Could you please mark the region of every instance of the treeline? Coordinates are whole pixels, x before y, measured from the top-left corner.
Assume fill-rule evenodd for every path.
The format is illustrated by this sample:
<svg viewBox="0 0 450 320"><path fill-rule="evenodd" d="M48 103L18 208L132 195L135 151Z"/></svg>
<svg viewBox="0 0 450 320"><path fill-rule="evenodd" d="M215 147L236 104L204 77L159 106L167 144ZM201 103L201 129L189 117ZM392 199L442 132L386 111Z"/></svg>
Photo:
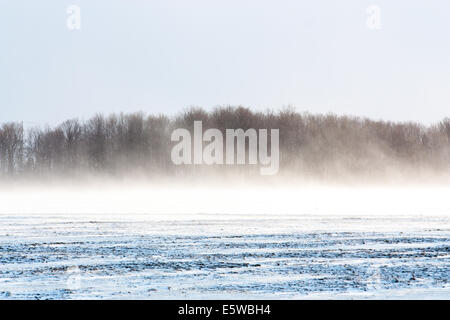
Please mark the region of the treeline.
<svg viewBox="0 0 450 320"><path fill-rule="evenodd" d="M34 175L68 175L75 173L125 174L138 171L146 174L173 175L199 173L198 166L174 166L169 155L174 144L170 139L172 131L177 128L192 129L194 120L202 120L204 130L208 128L229 129L269 128L280 129L280 174L284 173L325 177L337 174L382 174L393 168L419 170L431 170L448 173L450 169L450 118L428 127L415 123L396 123L345 116L327 115L313 115L288 109L278 111L256 112L244 107L221 107L208 112L199 108L192 108L172 117L148 115L143 113L102 115L97 115L85 121L69 120L56 127L24 129L22 123L5 123L0 126L0 176ZM225 166L214 166L205 170L236 170ZM250 165L239 168L240 172L253 172Z"/></svg>

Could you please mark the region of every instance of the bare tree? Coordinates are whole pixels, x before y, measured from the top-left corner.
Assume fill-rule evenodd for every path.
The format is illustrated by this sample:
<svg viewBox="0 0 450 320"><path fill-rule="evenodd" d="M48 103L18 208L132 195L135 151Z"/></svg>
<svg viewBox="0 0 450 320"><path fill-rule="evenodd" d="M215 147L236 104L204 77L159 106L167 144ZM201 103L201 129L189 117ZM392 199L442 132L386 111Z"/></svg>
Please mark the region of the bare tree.
<svg viewBox="0 0 450 320"><path fill-rule="evenodd" d="M80 156L80 152L82 133L82 127L77 119L75 119L66 121L60 125L60 129L64 138L64 149L65 167L72 170L76 168L77 162Z"/></svg>
<svg viewBox="0 0 450 320"><path fill-rule="evenodd" d="M7 123L2 126L1 130L0 141L0 149L3 155L2 158L2 165L4 166L4 170L10 174L14 174L16 171L20 170L23 166L23 154L24 132L22 124L12 123Z"/></svg>
<svg viewBox="0 0 450 320"><path fill-rule="evenodd" d="M217 128L224 133L226 129L275 128L280 130L280 165L292 174L319 176L328 176L338 172L353 174L372 172L381 173L390 166L418 170L424 168L449 171L450 165L450 119L446 118L435 125L425 126L415 123L396 123L329 114L325 115L315 115L300 113L289 107L278 111L254 112L247 108L227 106L214 108L210 113L200 108L190 108L171 118L162 115L156 116L140 113L111 115L107 117L99 114L86 121L69 120L54 128L32 128L25 133L21 123L6 123L0 126L0 173L12 175L25 171L33 173L65 173L75 170L89 170L115 173L139 170L149 173L171 174L175 172L192 172L192 167L175 167L170 160L171 145L170 134L176 128L186 128L192 132L194 121L202 121L203 129ZM211 170L229 170L224 166L216 165ZM241 172L252 172L247 165Z"/></svg>

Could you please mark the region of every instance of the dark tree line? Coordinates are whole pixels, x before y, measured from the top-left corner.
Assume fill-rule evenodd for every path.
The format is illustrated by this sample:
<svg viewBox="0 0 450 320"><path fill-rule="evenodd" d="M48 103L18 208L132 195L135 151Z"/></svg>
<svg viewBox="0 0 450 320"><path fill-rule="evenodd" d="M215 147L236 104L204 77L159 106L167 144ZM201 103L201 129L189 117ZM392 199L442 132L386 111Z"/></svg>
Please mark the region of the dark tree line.
<svg viewBox="0 0 450 320"><path fill-rule="evenodd" d="M52 174L68 174L78 172L99 172L115 175L137 170L151 174L171 175L193 171L188 167L178 167L172 164L170 154L173 144L170 139L172 131L177 128L192 129L194 120L202 120L204 130L208 128L229 129L265 129L276 128L280 130L280 174L284 171L323 176L335 172L348 173L383 172L388 167L407 167L413 169L426 169L450 172L450 118L428 127L415 123L397 123L334 115L313 115L288 109L279 111L255 112L243 107L221 107L208 112L199 108L192 108L173 117L147 115L143 113L124 114L105 116L97 115L86 121L69 120L56 127L36 128L25 130L20 123L5 123L0 126L0 175L5 176Z"/></svg>

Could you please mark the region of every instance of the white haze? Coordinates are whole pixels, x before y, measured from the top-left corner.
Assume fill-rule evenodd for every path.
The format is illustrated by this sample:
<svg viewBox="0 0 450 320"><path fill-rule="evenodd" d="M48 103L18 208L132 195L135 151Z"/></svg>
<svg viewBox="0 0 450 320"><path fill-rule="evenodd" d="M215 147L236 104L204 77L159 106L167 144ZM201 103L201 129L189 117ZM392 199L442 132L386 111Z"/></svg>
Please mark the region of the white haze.
<svg viewBox="0 0 450 320"><path fill-rule="evenodd" d="M226 219L227 215L245 215L250 217L256 215L305 215L368 216L372 215L393 216L441 216L450 214L450 187L445 185L435 186L352 186L253 186L204 186L194 185L190 186L172 185L118 185L92 185L81 187L54 186L48 187L19 187L3 188L0 192L0 215L27 215L31 214L48 215L88 215L129 219L135 217L147 219L190 219L214 214Z"/></svg>

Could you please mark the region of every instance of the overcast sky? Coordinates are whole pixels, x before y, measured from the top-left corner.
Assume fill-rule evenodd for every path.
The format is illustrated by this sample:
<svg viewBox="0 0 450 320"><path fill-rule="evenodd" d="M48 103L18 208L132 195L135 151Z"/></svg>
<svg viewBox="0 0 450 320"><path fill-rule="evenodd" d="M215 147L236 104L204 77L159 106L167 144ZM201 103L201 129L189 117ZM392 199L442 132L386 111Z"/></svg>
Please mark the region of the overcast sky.
<svg viewBox="0 0 450 320"><path fill-rule="evenodd" d="M56 124L68 118L86 118L96 113L143 111L154 113L173 114L189 106L201 106L209 109L219 105L244 105L255 109L278 108L291 104L301 111L358 115L387 120L409 120L431 123L450 115L450 1L446 0L308 0L220 0L75 0L69 1L39 0L0 0L0 122L24 120L28 122ZM71 30L66 27L67 7L76 3L81 9L81 30ZM381 30L367 28L368 14L365 9L376 4L381 10Z"/></svg>

